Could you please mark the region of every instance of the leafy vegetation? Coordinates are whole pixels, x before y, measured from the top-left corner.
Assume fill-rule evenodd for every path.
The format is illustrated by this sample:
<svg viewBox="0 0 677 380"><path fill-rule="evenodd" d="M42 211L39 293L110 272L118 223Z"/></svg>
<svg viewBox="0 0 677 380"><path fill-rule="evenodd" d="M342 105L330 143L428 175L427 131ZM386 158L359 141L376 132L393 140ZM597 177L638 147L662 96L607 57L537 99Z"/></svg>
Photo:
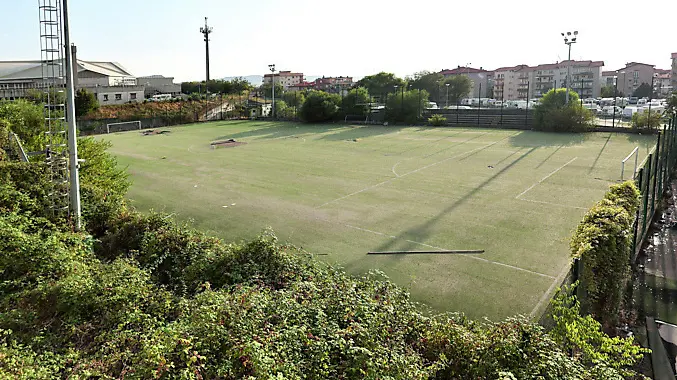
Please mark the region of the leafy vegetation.
<svg viewBox="0 0 677 380"><path fill-rule="evenodd" d="M342 99L341 106L341 110L344 116L346 115L357 116L367 116L369 110L367 105L370 101L370 97L368 91L364 87L359 87L349 91L347 95Z"/></svg>
<svg viewBox="0 0 677 380"><path fill-rule="evenodd" d="M420 113L425 109L428 103L428 93L425 91L415 91L401 91L388 97L387 104L387 120L399 122L414 123L418 121Z"/></svg>
<svg viewBox="0 0 677 380"><path fill-rule="evenodd" d="M84 216L87 233L73 233L67 222L53 219L46 201L50 183L43 164L0 162L0 378L25 379L88 378L242 379L247 378L343 379L386 378L427 379L473 378L610 379L633 375L622 368L635 362L641 352L627 340L611 342L611 352L603 345L609 342L589 320L575 331L585 334L574 340L568 327L580 318L557 307L568 330L552 335L521 317L499 322L475 322L455 314L435 315L409 299L409 294L377 272L358 278L314 260L309 254L279 243L269 230L250 242L227 244L162 214L143 215L127 207L121 199L129 184L125 173L117 168L116 161L105 152L108 144L82 138L82 186L86 190ZM618 187L606 198L624 212L633 205L628 187ZM568 355L566 347L579 347L583 355ZM333 100L311 92L312 96L335 105Z"/></svg>
<svg viewBox="0 0 677 380"><path fill-rule="evenodd" d="M660 125L662 118L662 112L655 111L650 113L648 110L642 110L644 111L634 113L632 116L632 128L635 129L656 130Z"/></svg>
<svg viewBox="0 0 677 380"><path fill-rule="evenodd" d="M447 119L443 115L437 114L433 114L428 120L429 123L433 126L442 126L446 125Z"/></svg>
<svg viewBox="0 0 677 380"><path fill-rule="evenodd" d="M84 88L76 91L75 102L76 117L81 117L95 111L99 108L99 103L94 94Z"/></svg>
<svg viewBox="0 0 677 380"><path fill-rule="evenodd" d="M642 83L633 91L632 96L641 98L644 97L650 97L652 92L652 88L650 84L646 83Z"/></svg>
<svg viewBox="0 0 677 380"><path fill-rule="evenodd" d="M581 106L579 96L574 92L570 92L570 99L569 104L566 104L566 89L552 89L542 97L540 104L535 107L534 114L534 129L543 131L564 132L579 132L584 131L591 125L593 118L592 112Z"/></svg>
<svg viewBox="0 0 677 380"><path fill-rule="evenodd" d="M366 76L359 80L356 85L358 87L362 87L366 88L369 94L375 97L380 97L382 100L387 94L397 92L397 88L401 88L405 85L405 81L403 79L399 78L392 73L381 72L377 74Z"/></svg>
<svg viewBox="0 0 677 380"><path fill-rule="evenodd" d="M306 94L306 98L300 111L300 117L307 122L324 122L332 120L338 115L339 107L342 98L336 94L331 94L320 91L310 91Z"/></svg>
<svg viewBox="0 0 677 380"><path fill-rule="evenodd" d="M473 83L469 77L464 75L455 75L445 79L442 83L442 87L444 104L455 104L468 95L472 89Z"/></svg>
<svg viewBox="0 0 677 380"><path fill-rule="evenodd" d="M605 198L588 211L575 232L570 243L572 256L583 260L583 270L581 276L581 285L585 293L584 300L589 312L606 327L614 326L618 318L618 313L622 300L622 294L630 274L630 263L632 229L633 219L639 205L639 192L632 181L612 186Z"/></svg>

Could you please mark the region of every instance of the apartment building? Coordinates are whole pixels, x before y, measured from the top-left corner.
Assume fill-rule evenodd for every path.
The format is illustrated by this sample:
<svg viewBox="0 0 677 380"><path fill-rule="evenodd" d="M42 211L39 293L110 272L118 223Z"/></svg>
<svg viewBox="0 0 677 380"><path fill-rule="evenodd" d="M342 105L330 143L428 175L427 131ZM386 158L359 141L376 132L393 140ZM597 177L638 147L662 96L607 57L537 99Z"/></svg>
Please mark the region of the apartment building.
<svg viewBox="0 0 677 380"><path fill-rule="evenodd" d="M654 85L654 94L659 97L667 97L672 92L671 75L671 69L655 69L653 85Z"/></svg>
<svg viewBox="0 0 677 380"><path fill-rule="evenodd" d="M615 86L615 83L614 78L617 74L616 71L602 71L601 87L611 86Z"/></svg>
<svg viewBox="0 0 677 380"><path fill-rule="evenodd" d="M507 100L516 100L520 99L518 91L519 81L520 83L520 77L524 78L524 73L528 73L530 69L528 65L518 65L516 66L502 67L494 70L493 81L494 81L493 90L494 99Z"/></svg>
<svg viewBox="0 0 677 380"><path fill-rule="evenodd" d="M353 85L353 77L323 77L321 78L317 78L314 82L314 89L325 91L331 93L341 93L346 91L350 89Z"/></svg>
<svg viewBox="0 0 677 380"><path fill-rule="evenodd" d="M550 90L554 88L563 88L567 87L567 76L569 69L571 75L569 83L569 88L577 93L583 98L600 97L602 82L602 69L604 65L604 61L578 61L572 60L551 64L544 64L533 67L531 80L533 84L532 89L530 89L530 97L537 98L541 97Z"/></svg>
<svg viewBox="0 0 677 380"><path fill-rule="evenodd" d="M655 65L635 62L630 62L623 68L616 71L618 78L618 90L627 96L631 96L634 91L643 83L650 84L655 73Z"/></svg>
<svg viewBox="0 0 677 380"><path fill-rule="evenodd" d="M473 83L473 85L469 96L475 98L487 97L494 83L494 72L492 71L484 70L481 66L479 69L475 68L458 66L456 69L445 69L440 72L445 78L458 75L466 75Z"/></svg>
<svg viewBox="0 0 677 380"><path fill-rule="evenodd" d="M265 74L263 80L263 84L268 84L272 83L274 76L275 83L282 85L285 90L290 89L288 88L301 83L304 81L304 73L294 73L290 71L280 71L276 73Z"/></svg>

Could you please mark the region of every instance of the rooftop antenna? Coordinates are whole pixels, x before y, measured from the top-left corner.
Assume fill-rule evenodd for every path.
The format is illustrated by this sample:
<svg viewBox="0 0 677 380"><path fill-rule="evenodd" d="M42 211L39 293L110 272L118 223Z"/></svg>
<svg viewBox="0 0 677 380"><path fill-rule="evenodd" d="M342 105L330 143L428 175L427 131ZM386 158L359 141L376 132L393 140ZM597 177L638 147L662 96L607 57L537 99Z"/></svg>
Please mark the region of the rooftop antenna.
<svg viewBox="0 0 677 380"><path fill-rule="evenodd" d="M209 58L210 60L209 51L209 34L213 33L213 28L209 27L208 24L208 19L209 18L205 17L205 26L200 28L200 33L204 35L204 39L206 47L206 82L210 82L210 65Z"/></svg>

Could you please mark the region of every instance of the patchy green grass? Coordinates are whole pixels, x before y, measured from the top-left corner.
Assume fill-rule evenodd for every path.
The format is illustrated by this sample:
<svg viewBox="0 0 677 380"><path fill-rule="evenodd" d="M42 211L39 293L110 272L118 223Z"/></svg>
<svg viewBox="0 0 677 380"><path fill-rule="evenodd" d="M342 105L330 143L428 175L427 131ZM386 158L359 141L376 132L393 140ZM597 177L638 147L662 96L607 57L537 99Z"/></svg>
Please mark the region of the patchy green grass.
<svg viewBox="0 0 677 380"><path fill-rule="evenodd" d="M516 314L535 315L543 309L548 297L568 269L568 239L587 209L602 197L609 185L620 180L620 161L637 145L642 160L656 139L652 136L603 133L577 134L554 134L525 131L482 129L320 125L240 121L211 123L172 128L168 135L143 136L136 131L101 136L114 142L112 151L128 168L134 183L129 195L136 207L176 213L181 218L193 218L198 226L228 240L250 239L270 225L280 237L356 274L379 268L399 284L409 288L414 298L442 311L462 311L475 318L499 318ZM368 251L440 249L484 249L482 255L429 255L367 256ZM209 142L231 138L248 143L237 147L212 149Z"/></svg>

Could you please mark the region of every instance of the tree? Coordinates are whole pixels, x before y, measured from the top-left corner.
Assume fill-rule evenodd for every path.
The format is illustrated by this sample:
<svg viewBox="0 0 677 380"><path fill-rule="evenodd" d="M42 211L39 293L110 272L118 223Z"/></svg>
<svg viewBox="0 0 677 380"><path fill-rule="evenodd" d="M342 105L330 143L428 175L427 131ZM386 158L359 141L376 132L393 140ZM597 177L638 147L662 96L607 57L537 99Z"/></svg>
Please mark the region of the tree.
<svg viewBox="0 0 677 380"><path fill-rule="evenodd" d="M667 99L666 113L669 115L673 115L677 114L677 92L673 92L671 96Z"/></svg>
<svg viewBox="0 0 677 380"><path fill-rule="evenodd" d="M570 100L568 106L566 103L566 89L561 88L559 89L552 89L541 98L541 103L535 107L534 114L534 122L537 130L565 132L583 131L592 123L592 113L588 110L581 106L578 94L574 92L570 92Z"/></svg>
<svg viewBox="0 0 677 380"><path fill-rule="evenodd" d="M260 92L262 92L266 98L272 98L273 94L272 93L272 84L270 83L265 83L260 86ZM282 98L282 97L285 92L284 88L281 84L276 82L275 85L275 97L278 98Z"/></svg>
<svg viewBox="0 0 677 380"><path fill-rule="evenodd" d="M367 89L362 87L358 87L349 91L347 95L342 99L341 107L343 115L362 116L366 116L368 112L369 95Z"/></svg>
<svg viewBox="0 0 677 380"><path fill-rule="evenodd" d="M86 115L91 112L96 111L99 107L99 103L95 95L91 92L83 88L76 92L75 101L75 112L77 117L81 117Z"/></svg>
<svg viewBox="0 0 677 380"><path fill-rule="evenodd" d="M289 92L284 92L281 98L291 107L300 108L303 104L305 100L305 93L302 91L291 91ZM277 98L277 91L276 96Z"/></svg>
<svg viewBox="0 0 677 380"><path fill-rule="evenodd" d="M438 103L445 98L441 93L442 82L444 81L444 76L438 72L422 71L414 74L413 78L409 78L409 88L418 90L419 89L427 91L430 95L430 100Z"/></svg>
<svg viewBox="0 0 677 380"><path fill-rule="evenodd" d="M650 113L646 108L645 110L637 112L632 115L632 128L637 129L643 129L656 130L660 125L662 117L662 112L656 111Z"/></svg>
<svg viewBox="0 0 677 380"><path fill-rule="evenodd" d="M402 87L406 82L402 79L397 77L392 73L381 72L374 75L366 76L359 80L356 85L358 87L362 87L366 88L369 94L374 97L385 96L385 95L396 91L395 86Z"/></svg>
<svg viewBox="0 0 677 380"><path fill-rule="evenodd" d="M254 87L250 82L245 79L241 77L236 77L230 81L231 83L231 87L234 93L241 93L244 91L251 91Z"/></svg>
<svg viewBox="0 0 677 380"><path fill-rule="evenodd" d="M332 120L337 116L341 99L340 95L325 93L327 92L313 90L308 93L301 109L300 117L307 122L324 122Z"/></svg>
<svg viewBox="0 0 677 380"><path fill-rule="evenodd" d="M46 129L43 112L43 106L24 100L17 100L13 101L0 101L0 120L4 119L9 126L12 132L16 133L22 142L26 151L39 151L44 150L46 141L45 134Z"/></svg>
<svg viewBox="0 0 677 380"><path fill-rule="evenodd" d="M652 90L651 85L650 85L646 83L642 83L637 89L636 88L631 96L641 98L645 97L649 97L651 94Z"/></svg>
<svg viewBox="0 0 677 380"><path fill-rule="evenodd" d="M275 112L274 114L276 118L289 119L290 119L294 117L294 109L287 104L284 100L276 100L275 103Z"/></svg>
<svg viewBox="0 0 677 380"><path fill-rule="evenodd" d="M441 95L445 105L447 104L447 90L446 85L449 84L448 89L448 104L455 104L467 96L470 92L473 86L472 80L468 77L464 75L455 75L447 78L443 81L441 87L442 91Z"/></svg>
<svg viewBox="0 0 677 380"><path fill-rule="evenodd" d="M413 90L393 94L387 98L387 118L391 121L410 123L418 121L420 114L425 108L428 102L428 98L429 94L424 90L419 92L419 90Z"/></svg>

